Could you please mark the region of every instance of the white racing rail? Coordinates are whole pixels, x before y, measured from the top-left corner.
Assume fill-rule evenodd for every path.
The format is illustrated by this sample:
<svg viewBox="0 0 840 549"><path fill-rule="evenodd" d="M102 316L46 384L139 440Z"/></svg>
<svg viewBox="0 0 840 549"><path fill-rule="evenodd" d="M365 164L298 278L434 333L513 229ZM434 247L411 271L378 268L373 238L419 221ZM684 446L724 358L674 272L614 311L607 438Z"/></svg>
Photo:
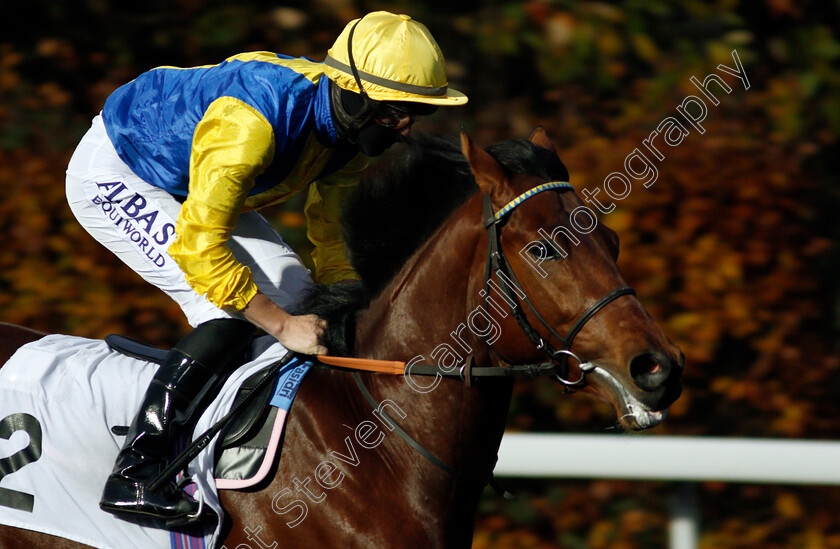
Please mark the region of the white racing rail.
<svg viewBox="0 0 840 549"><path fill-rule="evenodd" d="M514 433L504 434L495 471L496 476L522 477L589 478L670 481L682 483L709 481L751 483L840 485L840 442L786 439L758 439L633 435L577 435ZM671 508L669 535L670 549L693 549L697 548L698 512L695 490L691 484L683 484Z"/></svg>

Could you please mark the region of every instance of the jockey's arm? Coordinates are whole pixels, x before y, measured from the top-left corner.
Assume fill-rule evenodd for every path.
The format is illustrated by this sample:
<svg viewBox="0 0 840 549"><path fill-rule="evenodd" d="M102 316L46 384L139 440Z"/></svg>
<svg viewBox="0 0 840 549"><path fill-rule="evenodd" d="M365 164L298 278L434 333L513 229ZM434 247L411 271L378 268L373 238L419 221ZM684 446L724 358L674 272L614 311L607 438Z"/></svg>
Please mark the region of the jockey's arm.
<svg viewBox="0 0 840 549"><path fill-rule="evenodd" d="M327 354L327 348L319 343L326 328L326 321L315 315L292 315L285 311L259 290L242 312L247 320L272 335L288 349L307 354Z"/></svg>
<svg viewBox="0 0 840 549"><path fill-rule="evenodd" d="M360 153L341 169L320 179L309 186L305 210L308 227L307 235L314 246L312 257L316 268L315 281L322 284L332 284L345 280L359 279L357 275L350 265L347 257L345 244L341 232L340 219L341 207L346 196L357 185L369 163L369 158Z"/></svg>
<svg viewBox="0 0 840 549"><path fill-rule="evenodd" d="M248 268L235 259L227 243L249 192L253 187L256 176L263 172L274 156L275 138L271 126L260 113L242 101L229 97L222 97L211 104L195 130L190 161L190 183L189 194L182 207L176 225L177 238L169 249L169 253L184 272L187 281L193 289L218 307L240 311L251 322L275 337L289 349L308 354L320 354L326 351L318 342L323 330L321 320L314 316L292 316L259 291Z"/></svg>

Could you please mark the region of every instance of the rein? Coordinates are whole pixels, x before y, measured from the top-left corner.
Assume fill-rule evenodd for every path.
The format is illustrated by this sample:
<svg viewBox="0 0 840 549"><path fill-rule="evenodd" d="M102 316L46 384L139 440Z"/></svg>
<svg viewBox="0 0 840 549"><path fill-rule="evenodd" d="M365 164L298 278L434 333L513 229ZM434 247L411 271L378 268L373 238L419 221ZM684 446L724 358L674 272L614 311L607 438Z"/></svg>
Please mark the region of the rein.
<svg viewBox="0 0 840 549"><path fill-rule="evenodd" d="M411 375L438 376L462 380L469 385L472 379L482 377L533 378L545 375L550 376L570 389L584 381L586 373L594 369L594 365L584 361L570 350L575 337L592 317L613 301L624 295L635 295L635 290L628 286L616 288L592 304L574 323L565 336L560 335L539 313L527 295L501 248L500 239L500 229L509 214L524 201L544 191L555 189L574 189L568 182L553 181L542 184L520 195L494 213L489 196L483 193L484 225L488 232L488 246L484 288L480 294L484 299L484 309L488 310L489 291L491 287L501 293L513 316L527 337L536 348L547 356L549 362L520 364L512 364L494 351L509 366L473 366L470 356L459 370L430 364L407 364L401 361L394 361L340 357L318 356L319 361L332 366L397 375ZM522 301L549 333L564 345L559 349L554 348L531 324L522 308ZM576 360L581 374L575 381L568 378L568 357ZM498 284L493 276L502 281Z"/></svg>
<svg viewBox="0 0 840 549"><path fill-rule="evenodd" d="M472 356L468 358L459 370L433 365L420 364L407 366L404 362L318 357L323 363L361 370L384 372L399 375L427 375L461 379L469 386L473 377L531 378L548 375L564 385L567 392L584 381L586 374L594 369L596 365L584 361L570 350L575 337L591 318L610 303L625 295L635 295L635 290L628 286L619 287L597 300L576 320L565 336L558 334L538 312L524 291L501 247L500 230L509 214L524 201L542 192L553 189L574 189L568 182L553 181L537 186L520 195L494 213L489 195L483 194L484 225L488 232L488 244L484 288L480 295L484 296L484 306L487 311L490 286L501 292L514 318L533 345L548 357L548 362L532 364L510 364L490 345L497 356L510 365L502 367L492 366L482 367L472 366ZM415 440L392 419L383 413L384 417L402 439L429 461L455 478L483 488L488 482L500 494L508 500L513 496L495 483L492 470L484 479L464 474L444 462ZM560 349L555 348L532 326L523 310L520 298L551 335L563 343ZM370 393L358 372L353 372L354 379L361 393L373 408L377 409L379 405ZM576 380L569 380L568 357L577 360L580 374ZM505 283L494 282L494 276Z"/></svg>
<svg viewBox="0 0 840 549"><path fill-rule="evenodd" d="M341 357L317 356L318 361L328 366L398 375L426 375L460 379L470 386L472 379L480 377L531 378L548 375L565 385L568 390L584 381L586 374L595 368L594 364L584 361L570 350L574 338L593 316L611 302L624 295L635 295L635 290L628 286L620 287L608 293L593 304L576 320L565 337L558 334L537 311L523 290L500 245L500 228L506 218L516 207L529 198L549 189L574 189L568 182L548 182L525 192L494 213L489 196L483 195L485 227L488 231L488 248L483 295L486 310L491 286L502 292L512 314L532 344L549 358L549 362L530 364L512 364L502 367L493 366L481 367L472 365L471 356L459 370L447 369L437 365L418 364L407 366L405 362ZM297 353L290 352L270 366L249 395L236 405L215 425L206 431L155 477L148 489L153 493L157 492L172 477L187 466L211 441L218 432L245 408L264 385L273 381L275 375ZM384 413L380 412L400 437L431 463L455 478L482 488L489 483L503 498L512 499L512 495L496 483L492 470L484 477L464 474L444 462L414 439L391 418ZM520 297L532 313L549 332L563 343L563 347L555 350L530 323L522 309ZM379 407L357 371L352 373L360 392L375 410ZM579 378L573 381L568 379L568 356L578 361ZM494 273L498 279L506 278L516 286L500 284L493 281Z"/></svg>

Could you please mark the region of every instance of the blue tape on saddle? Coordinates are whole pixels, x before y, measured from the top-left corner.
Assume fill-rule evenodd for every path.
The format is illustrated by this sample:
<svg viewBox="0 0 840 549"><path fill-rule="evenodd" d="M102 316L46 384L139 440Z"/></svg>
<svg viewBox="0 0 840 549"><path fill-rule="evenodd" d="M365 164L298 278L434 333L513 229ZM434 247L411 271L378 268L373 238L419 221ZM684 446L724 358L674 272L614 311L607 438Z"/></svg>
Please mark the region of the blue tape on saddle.
<svg viewBox="0 0 840 549"><path fill-rule="evenodd" d="M279 373L274 386L269 404L288 412L303 379L312 365L310 361L305 361L295 358L285 367Z"/></svg>

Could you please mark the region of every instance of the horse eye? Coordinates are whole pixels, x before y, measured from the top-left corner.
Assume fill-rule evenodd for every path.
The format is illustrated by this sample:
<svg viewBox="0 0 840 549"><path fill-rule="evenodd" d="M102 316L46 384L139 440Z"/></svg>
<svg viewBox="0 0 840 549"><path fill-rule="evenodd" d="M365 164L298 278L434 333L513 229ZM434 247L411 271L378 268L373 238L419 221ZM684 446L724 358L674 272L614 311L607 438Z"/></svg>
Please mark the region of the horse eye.
<svg viewBox="0 0 840 549"><path fill-rule="evenodd" d="M544 240L543 240L536 243L527 250L536 260L558 260L564 257L555 247Z"/></svg>

